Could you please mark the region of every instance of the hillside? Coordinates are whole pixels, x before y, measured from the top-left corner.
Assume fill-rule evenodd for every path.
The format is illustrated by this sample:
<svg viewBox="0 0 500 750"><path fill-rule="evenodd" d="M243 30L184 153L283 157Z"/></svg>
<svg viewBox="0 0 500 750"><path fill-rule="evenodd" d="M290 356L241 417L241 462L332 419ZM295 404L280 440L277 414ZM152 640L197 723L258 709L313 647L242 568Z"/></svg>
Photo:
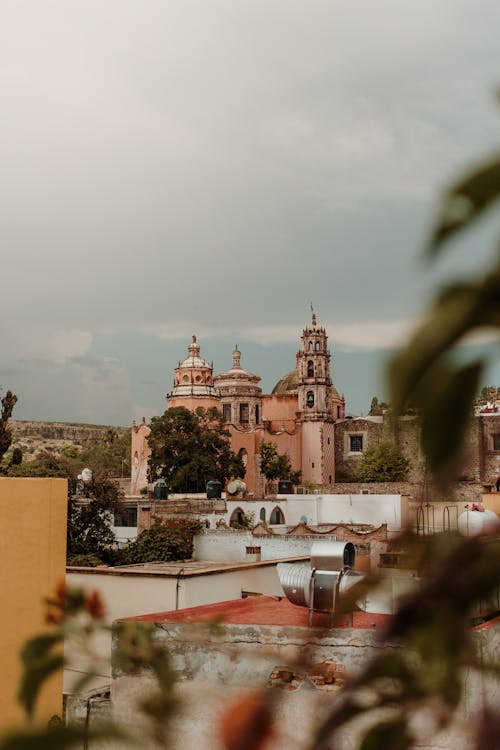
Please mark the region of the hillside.
<svg viewBox="0 0 500 750"><path fill-rule="evenodd" d="M47 451L58 453L64 448L71 445L85 447L104 439L111 430L118 436L124 436L130 432L129 428L101 425L81 424L57 422L44 422L11 420L9 424L13 433L12 448L18 446L23 452L24 460L34 459L40 452Z"/></svg>

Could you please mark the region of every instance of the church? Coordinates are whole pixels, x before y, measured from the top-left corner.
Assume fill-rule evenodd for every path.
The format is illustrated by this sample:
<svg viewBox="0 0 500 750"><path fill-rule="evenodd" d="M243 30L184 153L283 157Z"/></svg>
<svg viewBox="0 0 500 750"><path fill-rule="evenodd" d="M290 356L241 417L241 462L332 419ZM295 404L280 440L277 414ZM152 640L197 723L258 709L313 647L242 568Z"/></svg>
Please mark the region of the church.
<svg viewBox="0 0 500 750"><path fill-rule="evenodd" d="M188 347L188 355L175 369L173 388L167 396L167 407L182 406L190 409L215 407L220 411L231 435L232 450L241 455L246 469L245 481L248 493L260 496L264 488L264 481L260 471L260 445L262 441L274 443L279 453L288 455L294 469L301 472L303 481L322 486L331 485L335 480L335 454L334 425L336 420L345 419L345 398L339 394L332 382L330 368L331 355L328 348L328 338L325 328L319 325L313 312L311 322L303 329L294 369L282 377L269 394L263 394L260 385L260 376L244 369L241 364L242 354L237 346L232 354L232 367L225 372L214 375L213 364L202 357L200 345L194 335ZM150 431L144 419L140 425L132 425L132 461L131 494L137 494L147 483L147 462L149 455L147 438Z"/></svg>

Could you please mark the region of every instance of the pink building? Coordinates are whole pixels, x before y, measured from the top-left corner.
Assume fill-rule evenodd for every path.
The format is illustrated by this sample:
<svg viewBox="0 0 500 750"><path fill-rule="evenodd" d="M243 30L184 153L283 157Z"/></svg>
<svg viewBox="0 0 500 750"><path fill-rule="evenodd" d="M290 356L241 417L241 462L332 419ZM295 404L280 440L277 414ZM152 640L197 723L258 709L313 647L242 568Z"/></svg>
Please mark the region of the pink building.
<svg viewBox="0 0 500 750"><path fill-rule="evenodd" d="M233 352L233 366L226 372L213 376L213 365L200 356L200 348L195 336L188 348L188 355L176 368L172 392L167 397L167 407L182 406L190 409L215 407L221 411L230 433L233 451L242 455L246 468L245 482L250 493L261 495L263 491L263 479L260 473L260 445L262 441L273 442L280 453L288 454L294 470L301 470L303 481L325 486L335 482L334 429L335 420L345 418L345 400L333 386L330 373L330 353L327 346L328 339L325 329L317 325L316 317L313 313L311 322L302 332L300 350L296 353L296 368L280 379L270 395L264 395L259 385L260 377L243 369L241 365L241 353L237 347ZM139 428L134 425L132 432L132 494L145 487L148 452L147 437L149 428L143 423Z"/></svg>

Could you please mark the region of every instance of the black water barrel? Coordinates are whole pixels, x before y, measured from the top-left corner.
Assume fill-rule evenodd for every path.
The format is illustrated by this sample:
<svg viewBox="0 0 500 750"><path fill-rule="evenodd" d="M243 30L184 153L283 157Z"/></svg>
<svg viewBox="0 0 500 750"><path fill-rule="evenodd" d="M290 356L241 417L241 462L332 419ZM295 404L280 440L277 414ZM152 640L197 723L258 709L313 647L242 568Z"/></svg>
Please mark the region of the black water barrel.
<svg viewBox="0 0 500 750"><path fill-rule="evenodd" d="M153 497L157 500L163 500L168 498L168 489L165 479L161 478L155 483L154 488Z"/></svg>
<svg viewBox="0 0 500 750"><path fill-rule="evenodd" d="M217 480L209 480L206 484L206 490L207 498L212 499L220 499L222 491L222 483Z"/></svg>
<svg viewBox="0 0 500 750"><path fill-rule="evenodd" d="M291 481L287 479L280 479L278 485L278 494L293 494L293 485Z"/></svg>

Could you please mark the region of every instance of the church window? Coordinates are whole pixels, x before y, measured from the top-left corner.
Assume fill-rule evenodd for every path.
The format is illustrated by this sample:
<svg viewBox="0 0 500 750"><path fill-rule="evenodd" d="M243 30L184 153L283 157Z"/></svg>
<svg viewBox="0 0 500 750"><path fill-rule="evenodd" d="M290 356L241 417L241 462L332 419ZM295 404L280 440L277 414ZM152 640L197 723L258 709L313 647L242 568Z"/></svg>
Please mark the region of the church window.
<svg viewBox="0 0 500 750"><path fill-rule="evenodd" d="M256 424L259 424L260 422L260 410L259 405L256 405L255 408L255 420Z"/></svg>
<svg viewBox="0 0 500 750"><path fill-rule="evenodd" d="M226 422L230 422L231 420L231 404L229 403L223 403L223 421Z"/></svg>
<svg viewBox="0 0 500 750"><path fill-rule="evenodd" d="M184 382L188 382L189 381L189 377L187 374L183 376L183 380Z"/></svg>
<svg viewBox="0 0 500 750"><path fill-rule="evenodd" d="M327 440L327 444L330 445L330 437L328 437Z"/></svg>
<svg viewBox="0 0 500 750"><path fill-rule="evenodd" d="M495 433L497 434L493 434L493 450L498 451L500 451L500 433Z"/></svg>
<svg viewBox="0 0 500 750"><path fill-rule="evenodd" d="M202 381L201 380L201 376L199 375L198 375L195 377L195 381L198 382Z"/></svg>
<svg viewBox="0 0 500 750"><path fill-rule="evenodd" d="M307 377L314 377L314 366L313 361L309 360L307 366Z"/></svg>
<svg viewBox="0 0 500 750"><path fill-rule="evenodd" d="M246 468L248 461L248 453L246 449L245 448L241 448L238 455L241 457L243 465Z"/></svg>
<svg viewBox="0 0 500 750"><path fill-rule="evenodd" d="M312 351L313 347L313 345L312 341L309 341L309 347L308 345L309 351Z"/></svg>
<svg viewBox="0 0 500 750"><path fill-rule="evenodd" d="M361 453L363 450L363 435L350 435L350 452L357 453Z"/></svg>
<svg viewBox="0 0 500 750"><path fill-rule="evenodd" d="M314 405L314 395L313 391L308 391L307 394L306 399L306 403L309 408L312 408Z"/></svg>
<svg viewBox="0 0 500 750"><path fill-rule="evenodd" d="M337 418L340 418L341 416L341 410L340 406L337 406Z"/></svg>
<svg viewBox="0 0 500 750"><path fill-rule="evenodd" d="M318 351L320 350L320 345L318 341L315 344L315 350Z"/></svg>
<svg viewBox="0 0 500 750"><path fill-rule="evenodd" d="M240 403L239 410L240 414L240 418L239 420L241 424L248 424L249 422L249 404L247 403Z"/></svg>

